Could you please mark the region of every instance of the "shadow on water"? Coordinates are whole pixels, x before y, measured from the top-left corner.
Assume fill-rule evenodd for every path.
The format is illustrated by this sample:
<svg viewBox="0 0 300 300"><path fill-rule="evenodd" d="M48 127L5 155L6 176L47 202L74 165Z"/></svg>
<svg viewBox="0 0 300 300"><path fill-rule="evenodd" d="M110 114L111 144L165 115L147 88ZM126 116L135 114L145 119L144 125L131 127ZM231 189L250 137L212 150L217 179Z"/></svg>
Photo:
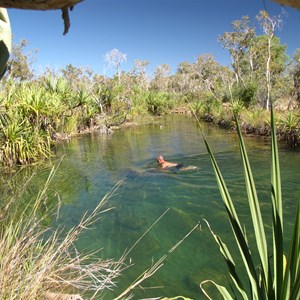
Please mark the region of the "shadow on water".
<svg viewBox="0 0 300 300"><path fill-rule="evenodd" d="M225 265L219 253L218 248L203 221L207 219L215 231L232 247L232 238L226 215L219 193L211 165L199 129L194 120L184 116L178 116L159 120L157 124L117 131L112 135L106 136L95 134L84 136L57 147L57 162L63 154L64 158L51 184L49 193L58 193L62 204L59 221L67 227L76 225L85 211L92 210L101 199L121 180L125 179L123 183L106 204L114 209L104 214L94 226L93 230L86 231L77 245L78 249L98 250L103 249L100 253L103 258L118 258L136 242L168 208L168 212L131 252L128 258L133 265L127 269L117 283L116 290L107 293L104 298L111 299L124 289L146 269L167 252L193 227L200 221L201 227L192 233L186 241L168 257L165 265L152 277L143 284L143 289L135 290L135 299L150 297L183 295L195 299L204 299L198 284L204 279L213 279L225 285ZM242 222L246 227L249 234L249 241L253 240L249 218L249 210L245 202L246 197L240 156L235 135L204 125L204 131L209 140L235 203ZM270 223L270 158L269 145L252 139L246 140L264 216L266 216L266 228ZM299 190L300 167L294 163L299 161L300 152L292 152L281 149L284 210L289 226L292 222L295 209L295 198ZM167 160L199 167L195 170L174 172L158 170L155 159L158 154L163 154ZM34 194L47 176L50 168L45 164L34 171L38 174L30 187L30 195Z"/></svg>

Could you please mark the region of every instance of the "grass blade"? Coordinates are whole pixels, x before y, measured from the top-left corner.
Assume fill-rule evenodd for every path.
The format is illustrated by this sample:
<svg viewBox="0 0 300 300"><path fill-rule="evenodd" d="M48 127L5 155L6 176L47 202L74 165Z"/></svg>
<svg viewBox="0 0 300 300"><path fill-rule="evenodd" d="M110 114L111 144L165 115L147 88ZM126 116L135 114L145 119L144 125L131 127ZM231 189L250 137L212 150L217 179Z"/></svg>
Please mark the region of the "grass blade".
<svg viewBox="0 0 300 300"><path fill-rule="evenodd" d="M223 200L230 222L232 229L234 233L237 244L246 269L251 286L252 296L254 299L258 299L258 295L260 294L258 281L259 282L254 263L251 256L250 250L248 246L247 240L245 236L241 226L236 212L232 201L224 180L220 170L213 154L207 141L204 136L204 141L208 151L215 173L221 196Z"/></svg>
<svg viewBox="0 0 300 300"><path fill-rule="evenodd" d="M264 282L266 286L266 290L269 290L268 286L269 282L268 283L269 266L267 245L265 232L261 212L254 181L248 157L246 149L238 121L236 116L236 121L237 129L239 140L240 150L243 163L245 181L248 198L251 214L257 248L260 258L262 269L261 275Z"/></svg>
<svg viewBox="0 0 300 300"><path fill-rule="evenodd" d="M284 279L283 286L281 292L281 299L299 299L300 297L299 292L300 294L300 275L299 271L300 263L300 254L299 256L300 250L300 201L298 198L298 203L295 222L294 227L289 254L286 267L284 274ZM298 296L295 295L298 293Z"/></svg>
<svg viewBox="0 0 300 300"><path fill-rule="evenodd" d="M281 290L283 283L283 229L282 206L281 183L279 161L278 149L276 135L276 131L274 117L274 112L271 104L271 143L272 161L271 166L272 170L271 187L272 200L273 222L273 243L274 271L274 280L275 290L274 290L276 299L280 299L279 297L281 294Z"/></svg>
<svg viewBox="0 0 300 300"><path fill-rule="evenodd" d="M207 220L204 220L206 223L210 231L218 245L221 253L226 262L230 275L237 289L240 293L242 299L248 299L247 295L245 291L242 283L236 272L236 265L226 245L222 242L221 238L214 233L211 228Z"/></svg>
<svg viewBox="0 0 300 300"><path fill-rule="evenodd" d="M225 287L222 286L215 283L214 281L210 280L206 280L202 282L201 281L200 287L202 291L208 299L212 300L212 298L208 295L203 286L205 284L210 283L214 285L218 290L223 297L224 300L234 300L230 294Z"/></svg>

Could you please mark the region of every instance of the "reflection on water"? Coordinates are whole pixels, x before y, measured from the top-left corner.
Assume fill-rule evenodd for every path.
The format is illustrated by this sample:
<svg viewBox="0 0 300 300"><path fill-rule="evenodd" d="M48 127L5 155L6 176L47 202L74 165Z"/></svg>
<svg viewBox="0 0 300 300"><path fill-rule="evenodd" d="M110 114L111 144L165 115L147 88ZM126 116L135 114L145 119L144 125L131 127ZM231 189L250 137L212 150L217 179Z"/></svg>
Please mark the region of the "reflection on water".
<svg viewBox="0 0 300 300"><path fill-rule="evenodd" d="M130 253L133 266L127 269L117 283L118 289L106 295L105 299L111 299L125 288L148 267L166 253L196 224L200 221L201 229L195 231L167 260L166 264L151 278L143 284L144 290L135 290L136 299L148 297L184 295L196 299L204 299L200 291L199 284L203 279L214 279L222 284L226 284L225 267L214 241L204 224L203 219L208 220L215 232L222 236L223 240L232 246L230 230L209 159L201 137L201 133L194 120L184 116L178 116L160 120L157 124L117 131L112 135L107 136L95 134L80 137L58 147L56 156L51 163L58 162L64 154L64 158L50 187L49 195L53 195L52 201L56 201L55 193L59 194L62 204L59 222L71 227L76 224L85 211L93 209L101 198L120 181L125 178L124 182L107 204L115 208L104 215L92 230L87 231L78 244L78 248L91 250L103 248L101 254L104 258L111 257L118 258L137 241L142 234L169 208L168 213L144 238ZM250 243L252 238L249 220L249 210L245 202L245 193L241 161L235 136L205 125L204 130L211 145L233 198L242 223L246 225ZM270 156L268 143L258 143L253 138L246 141L264 215L267 219L266 228L270 223ZM288 219L287 225L291 226L293 213L295 210L295 199L299 190L299 152L286 151L282 149L280 154L282 171L284 212ZM163 154L167 160L198 166L197 170L182 172L162 172L157 169L155 158L159 154ZM32 196L45 179L51 167L47 164L33 168L26 168L26 172L36 172L37 176L31 184L27 197ZM22 177L22 172L14 178ZM287 236L290 234L287 226Z"/></svg>

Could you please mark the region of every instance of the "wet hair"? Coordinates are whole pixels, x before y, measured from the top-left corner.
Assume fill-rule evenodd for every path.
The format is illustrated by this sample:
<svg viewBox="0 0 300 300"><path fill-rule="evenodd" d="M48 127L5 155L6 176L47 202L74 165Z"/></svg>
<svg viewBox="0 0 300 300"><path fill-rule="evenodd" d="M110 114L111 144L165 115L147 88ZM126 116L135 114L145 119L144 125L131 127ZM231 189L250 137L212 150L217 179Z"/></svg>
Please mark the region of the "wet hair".
<svg viewBox="0 0 300 300"><path fill-rule="evenodd" d="M164 160L164 157L162 155L158 155L156 159L159 164L161 160Z"/></svg>

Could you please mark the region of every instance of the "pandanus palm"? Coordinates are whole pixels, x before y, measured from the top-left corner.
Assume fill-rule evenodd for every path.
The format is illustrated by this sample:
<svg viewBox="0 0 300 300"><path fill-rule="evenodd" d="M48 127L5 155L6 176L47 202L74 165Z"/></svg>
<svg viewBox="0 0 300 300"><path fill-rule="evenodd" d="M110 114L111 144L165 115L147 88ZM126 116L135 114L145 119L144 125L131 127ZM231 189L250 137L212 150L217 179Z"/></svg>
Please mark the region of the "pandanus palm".
<svg viewBox="0 0 300 300"><path fill-rule="evenodd" d="M218 290L224 299L255 299L259 300L272 299L293 300L300 299L300 199L296 200L297 205L293 233L290 242L290 249L284 250L284 237L283 203L282 199L278 149L277 145L275 124L273 111L271 111L271 122L272 140L271 145L272 161L271 168L272 172L271 183L272 225L273 235L272 241L274 246L270 249L268 245L269 239L265 232L265 225L262 215L254 181L246 149L237 118L236 120L240 149L244 170L244 174L255 239L256 247L251 247L253 251L251 253L247 235L241 225L233 200L230 195L219 167L207 141L205 141L213 166L221 194L228 216L236 243L238 247L242 263L249 283L249 287L245 287L243 283L243 277L236 263L237 259L232 254L226 244L211 230L214 237L227 264L232 284L239 296L232 296L226 288L218 284L213 281L207 280L201 283L202 290L209 299L211 299L206 292L205 286L209 283L213 284ZM259 258L259 268L255 262L255 256Z"/></svg>
<svg viewBox="0 0 300 300"><path fill-rule="evenodd" d="M39 158L44 157L48 157L51 155L50 146L50 138L46 134L42 134L38 131L32 128L31 124L26 120L22 120L17 116L15 116L4 123L2 121L0 124L1 142L2 146L0 150L0 159L2 164L10 166L14 165L16 163L24 164L29 163Z"/></svg>

